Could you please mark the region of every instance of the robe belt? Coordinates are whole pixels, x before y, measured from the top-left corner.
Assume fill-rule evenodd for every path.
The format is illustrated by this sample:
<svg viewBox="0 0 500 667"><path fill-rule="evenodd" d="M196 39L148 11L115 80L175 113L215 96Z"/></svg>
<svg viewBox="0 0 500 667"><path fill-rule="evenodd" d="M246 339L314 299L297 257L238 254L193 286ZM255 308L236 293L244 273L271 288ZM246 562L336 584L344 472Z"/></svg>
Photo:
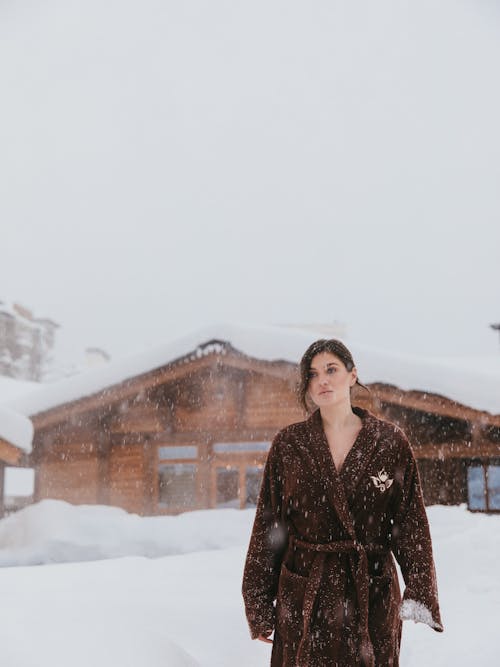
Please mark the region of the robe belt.
<svg viewBox="0 0 500 667"><path fill-rule="evenodd" d="M367 667L371 667L375 664L373 650L368 629L369 587L368 554L386 554L388 550L381 545L363 545L355 540L346 540L323 543L312 543L301 540L292 535L290 539L290 546L317 552L306 584L303 606L303 634L297 651L297 666L302 667L307 666L308 641L314 606L322 577L326 558L329 553L347 553L354 581L360 611L361 631L361 646L364 662ZM354 557L356 553L358 557L356 562Z"/></svg>

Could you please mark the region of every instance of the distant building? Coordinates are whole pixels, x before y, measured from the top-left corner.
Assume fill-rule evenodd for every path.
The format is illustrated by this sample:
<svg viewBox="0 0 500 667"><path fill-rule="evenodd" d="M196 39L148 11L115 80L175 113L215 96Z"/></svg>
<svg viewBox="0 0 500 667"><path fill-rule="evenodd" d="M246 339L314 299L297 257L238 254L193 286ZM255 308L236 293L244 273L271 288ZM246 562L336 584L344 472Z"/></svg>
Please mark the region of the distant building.
<svg viewBox="0 0 500 667"><path fill-rule="evenodd" d="M42 380L47 367L54 344L55 332L59 325L50 319L34 318L29 310L16 303L10 305L0 302L0 374L11 378L38 382Z"/></svg>

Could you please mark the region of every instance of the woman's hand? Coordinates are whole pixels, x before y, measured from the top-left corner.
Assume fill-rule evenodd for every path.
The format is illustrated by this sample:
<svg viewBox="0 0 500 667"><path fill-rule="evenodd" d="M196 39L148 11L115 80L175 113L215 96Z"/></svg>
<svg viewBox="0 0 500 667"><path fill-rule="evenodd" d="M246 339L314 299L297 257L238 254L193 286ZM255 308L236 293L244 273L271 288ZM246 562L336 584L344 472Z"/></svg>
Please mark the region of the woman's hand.
<svg viewBox="0 0 500 667"><path fill-rule="evenodd" d="M273 631L272 629L264 634L260 634L257 638L259 640L268 643L272 643L274 642L270 639L269 638Z"/></svg>

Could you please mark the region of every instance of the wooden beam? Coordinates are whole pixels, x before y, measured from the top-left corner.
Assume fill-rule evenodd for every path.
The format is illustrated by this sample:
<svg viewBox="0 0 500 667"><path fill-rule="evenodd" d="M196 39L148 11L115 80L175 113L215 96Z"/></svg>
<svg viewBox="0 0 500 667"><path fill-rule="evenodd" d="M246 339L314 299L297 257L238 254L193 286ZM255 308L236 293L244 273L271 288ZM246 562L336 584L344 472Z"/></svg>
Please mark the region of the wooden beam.
<svg viewBox="0 0 500 667"><path fill-rule="evenodd" d="M154 470L154 474L152 480L153 485L152 490L152 502L153 510L154 514L158 514L161 512L159 506L160 493L159 482L159 464L158 447L151 446L151 455L152 459L151 464Z"/></svg>
<svg viewBox="0 0 500 667"><path fill-rule="evenodd" d="M0 518L4 517L5 511L5 464L0 461Z"/></svg>
<svg viewBox="0 0 500 667"><path fill-rule="evenodd" d="M210 491L210 461L209 456L210 446L210 442L203 442L198 445L197 478L197 503L202 507L210 507L211 500Z"/></svg>
<svg viewBox="0 0 500 667"><path fill-rule="evenodd" d="M433 443L422 445L414 444L412 448L417 459L437 459L441 460L455 458L483 458L500 457L500 443L494 443L486 440L482 440L479 446L470 441L459 441L440 443Z"/></svg>
<svg viewBox="0 0 500 667"><path fill-rule="evenodd" d="M148 440L146 440L143 450L143 464L144 468L143 491L143 506L142 511L144 515L150 515L156 512L157 508L153 501L155 494L155 476L158 475L158 470L155 464L157 460L156 447Z"/></svg>
<svg viewBox="0 0 500 667"><path fill-rule="evenodd" d="M146 441L157 444L195 445L199 446L211 442L253 442L271 442L278 430L277 428L271 429L244 429L219 430L207 432L167 432L154 434L141 432L134 433L114 434L111 435L111 442L113 446L123 446L140 444Z"/></svg>
<svg viewBox="0 0 500 667"><path fill-rule="evenodd" d="M239 498L239 509L245 509L246 503L246 467L242 465L239 469L239 486L238 490Z"/></svg>
<svg viewBox="0 0 500 667"><path fill-rule="evenodd" d="M21 449L2 439L0 439L0 461L13 466L28 466L29 455Z"/></svg>
<svg viewBox="0 0 500 667"><path fill-rule="evenodd" d="M98 480L97 485L97 502L102 505L109 505L110 493L110 476L109 472L110 464L110 456L111 440L108 432L104 428L104 423L99 428L98 434L97 453L97 476Z"/></svg>
<svg viewBox="0 0 500 667"><path fill-rule="evenodd" d="M210 479L209 483L210 487L210 493L209 508L212 509L216 508L217 504L217 474L216 467L212 466L209 473Z"/></svg>

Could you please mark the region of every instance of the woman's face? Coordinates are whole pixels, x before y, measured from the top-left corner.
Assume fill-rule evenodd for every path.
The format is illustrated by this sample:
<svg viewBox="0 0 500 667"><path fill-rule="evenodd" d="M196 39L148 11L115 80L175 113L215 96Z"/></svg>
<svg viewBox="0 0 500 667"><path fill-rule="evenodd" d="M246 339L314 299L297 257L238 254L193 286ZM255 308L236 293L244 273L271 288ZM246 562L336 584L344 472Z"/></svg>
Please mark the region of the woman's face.
<svg viewBox="0 0 500 667"><path fill-rule="evenodd" d="M342 361L336 356L329 352L323 352L314 356L311 362L309 373L309 377L308 392L313 402L319 407L337 404L350 400L350 387L355 384L357 376L357 372L354 367L352 371L348 371Z"/></svg>

